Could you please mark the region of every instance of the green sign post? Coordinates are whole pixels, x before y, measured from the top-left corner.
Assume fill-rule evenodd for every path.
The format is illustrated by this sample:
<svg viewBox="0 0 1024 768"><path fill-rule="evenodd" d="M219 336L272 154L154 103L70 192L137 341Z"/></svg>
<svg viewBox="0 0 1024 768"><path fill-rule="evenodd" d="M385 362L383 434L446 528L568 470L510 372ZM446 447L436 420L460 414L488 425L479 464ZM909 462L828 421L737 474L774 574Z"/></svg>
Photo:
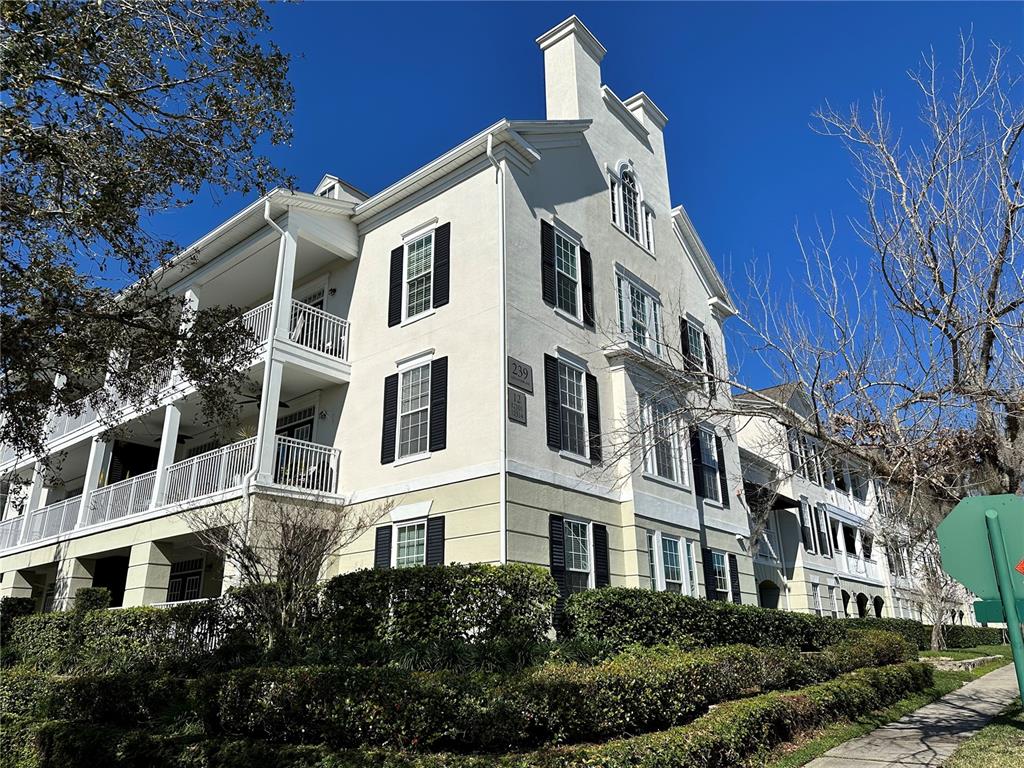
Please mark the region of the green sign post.
<svg viewBox="0 0 1024 768"><path fill-rule="evenodd" d="M1004 620L1007 626L1021 697L1024 702L1024 638L1022 634L1020 605L1024 604L1024 497L1009 494L969 498L961 501L939 525L937 531L944 570L982 599L983 610L976 613L988 621ZM997 604L1001 609L998 615L995 609Z"/></svg>

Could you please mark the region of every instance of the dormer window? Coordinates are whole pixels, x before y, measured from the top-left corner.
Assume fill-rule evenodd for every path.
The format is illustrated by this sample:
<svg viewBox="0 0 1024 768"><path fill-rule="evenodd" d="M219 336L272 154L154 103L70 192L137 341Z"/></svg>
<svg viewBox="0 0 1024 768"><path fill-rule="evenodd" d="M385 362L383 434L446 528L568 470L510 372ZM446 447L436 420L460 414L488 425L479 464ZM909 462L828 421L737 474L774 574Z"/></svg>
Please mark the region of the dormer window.
<svg viewBox="0 0 1024 768"><path fill-rule="evenodd" d="M612 173L610 181L610 203L612 223L641 246L652 252L654 248L653 229L653 212L644 200L642 189L633 170L626 162L620 165L618 173Z"/></svg>
<svg viewBox="0 0 1024 768"><path fill-rule="evenodd" d="M328 198L335 199L336 197L335 192L337 185L335 184L329 184L322 189L317 195Z"/></svg>

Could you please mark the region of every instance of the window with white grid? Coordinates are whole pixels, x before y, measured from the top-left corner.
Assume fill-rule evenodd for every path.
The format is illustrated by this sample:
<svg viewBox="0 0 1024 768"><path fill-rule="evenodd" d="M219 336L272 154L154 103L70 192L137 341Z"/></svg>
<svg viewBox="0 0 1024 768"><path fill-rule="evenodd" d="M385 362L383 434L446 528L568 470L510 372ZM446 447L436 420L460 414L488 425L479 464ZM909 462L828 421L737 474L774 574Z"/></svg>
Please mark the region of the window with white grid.
<svg viewBox="0 0 1024 768"><path fill-rule="evenodd" d="M621 175L621 190L623 214L623 230L633 239L640 242L640 219L639 196L637 185L632 173L625 170Z"/></svg>
<svg viewBox="0 0 1024 768"><path fill-rule="evenodd" d="M729 576L727 563L725 553L717 551L712 551L712 566L715 582L715 587L718 592L728 594L730 590Z"/></svg>
<svg viewBox="0 0 1024 768"><path fill-rule="evenodd" d="M665 586L666 591L682 593L683 589L683 576L680 555L680 543L678 539L665 536L662 536L662 552Z"/></svg>
<svg viewBox="0 0 1024 768"><path fill-rule="evenodd" d="M570 592L582 591L588 589L590 585L590 579L591 559L589 537L589 525L584 522L566 519L564 523L564 536L567 579Z"/></svg>
<svg viewBox="0 0 1024 768"><path fill-rule="evenodd" d="M428 363L401 373L399 442L398 449L398 458L402 458L428 452L429 424L430 378L431 365Z"/></svg>
<svg viewBox="0 0 1024 768"><path fill-rule="evenodd" d="M702 463L702 470L704 475L705 497L717 501L721 501L721 489L719 479L719 469L717 457L717 448L714 432L708 428L700 427L698 431Z"/></svg>
<svg viewBox="0 0 1024 768"><path fill-rule="evenodd" d="M399 568L425 564L426 526L424 521L411 524L396 526L396 545L395 566Z"/></svg>
<svg viewBox="0 0 1024 768"><path fill-rule="evenodd" d="M559 360L559 391L561 434L561 446L564 451L586 457L586 443L584 385L584 375L582 370Z"/></svg>
<svg viewBox="0 0 1024 768"><path fill-rule="evenodd" d="M433 231L406 245L406 317L411 318L430 310L432 297L433 239Z"/></svg>
<svg viewBox="0 0 1024 768"><path fill-rule="evenodd" d="M820 616L822 613L822 604L820 592L820 587L816 585L812 586L813 607L816 614Z"/></svg>
<svg viewBox="0 0 1024 768"><path fill-rule="evenodd" d="M689 353L694 365L698 371L706 371L706 367L705 352L703 334L701 328L690 322L687 326Z"/></svg>
<svg viewBox="0 0 1024 768"><path fill-rule="evenodd" d="M619 307L620 331L634 344L656 355L661 355L661 303L646 290L619 273L617 280Z"/></svg>
<svg viewBox="0 0 1024 768"><path fill-rule="evenodd" d="M554 238L555 248L556 283L556 306L560 309L574 317L579 317L580 300L579 295L578 245L556 230Z"/></svg>
<svg viewBox="0 0 1024 768"><path fill-rule="evenodd" d="M668 404L655 402L643 406L645 434L648 441L645 452L646 472L673 482L680 482L680 471L678 429L673 409Z"/></svg>

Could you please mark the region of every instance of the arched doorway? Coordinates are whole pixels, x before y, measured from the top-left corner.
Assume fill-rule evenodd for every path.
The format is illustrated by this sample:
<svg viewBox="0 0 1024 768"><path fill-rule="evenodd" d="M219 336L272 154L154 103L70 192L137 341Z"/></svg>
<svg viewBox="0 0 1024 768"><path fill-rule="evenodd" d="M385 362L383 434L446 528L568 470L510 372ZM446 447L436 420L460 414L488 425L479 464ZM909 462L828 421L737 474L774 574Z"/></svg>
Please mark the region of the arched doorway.
<svg viewBox="0 0 1024 768"><path fill-rule="evenodd" d="M882 616L884 605L884 601L882 597L876 596L873 600L873 605L874 613L877 618L881 618Z"/></svg>
<svg viewBox="0 0 1024 768"><path fill-rule="evenodd" d="M767 608L776 609L779 607L780 587L770 580L764 580L758 584L758 591L759 603L762 608Z"/></svg>
<svg viewBox="0 0 1024 768"><path fill-rule="evenodd" d="M858 616L859 618L863 618L867 617L869 599L867 595L863 593L858 593L856 597L856 601Z"/></svg>
<svg viewBox="0 0 1024 768"><path fill-rule="evenodd" d="M843 611L844 617L850 617L849 604L851 599L851 595L847 590L842 590L841 592Z"/></svg>

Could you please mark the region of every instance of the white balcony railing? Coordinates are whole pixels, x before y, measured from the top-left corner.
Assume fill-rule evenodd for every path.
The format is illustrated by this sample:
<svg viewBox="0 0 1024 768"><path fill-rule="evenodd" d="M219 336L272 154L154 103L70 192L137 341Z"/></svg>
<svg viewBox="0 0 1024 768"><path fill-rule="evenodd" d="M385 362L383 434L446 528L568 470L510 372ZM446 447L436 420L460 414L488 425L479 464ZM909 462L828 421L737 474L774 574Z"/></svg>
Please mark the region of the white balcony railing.
<svg viewBox="0 0 1024 768"><path fill-rule="evenodd" d="M96 490L90 495L86 525L93 525L144 512L150 507L157 472L155 470Z"/></svg>
<svg viewBox="0 0 1024 768"><path fill-rule="evenodd" d="M0 551L14 547L19 544L24 516L20 515L0 523Z"/></svg>
<svg viewBox="0 0 1024 768"><path fill-rule="evenodd" d="M72 530L76 524L83 496L79 495L52 504L30 513L28 517L28 530L24 541L33 541L52 536Z"/></svg>
<svg viewBox="0 0 1024 768"><path fill-rule="evenodd" d="M253 346L254 352L269 339L272 310L272 302L267 302L244 313L239 320L253 335Z"/></svg>
<svg viewBox="0 0 1024 768"><path fill-rule="evenodd" d="M340 463L340 449L282 436L276 436L276 447L274 482L280 485L321 493L333 493L337 492Z"/></svg>
<svg viewBox="0 0 1024 768"><path fill-rule="evenodd" d="M174 504L227 490L240 486L245 476L253 466L256 437L245 440L204 453L169 466L164 504Z"/></svg>
<svg viewBox="0 0 1024 768"><path fill-rule="evenodd" d="M348 321L299 301L293 301L292 305L289 338L294 342L328 356L343 360L348 360L349 325Z"/></svg>

